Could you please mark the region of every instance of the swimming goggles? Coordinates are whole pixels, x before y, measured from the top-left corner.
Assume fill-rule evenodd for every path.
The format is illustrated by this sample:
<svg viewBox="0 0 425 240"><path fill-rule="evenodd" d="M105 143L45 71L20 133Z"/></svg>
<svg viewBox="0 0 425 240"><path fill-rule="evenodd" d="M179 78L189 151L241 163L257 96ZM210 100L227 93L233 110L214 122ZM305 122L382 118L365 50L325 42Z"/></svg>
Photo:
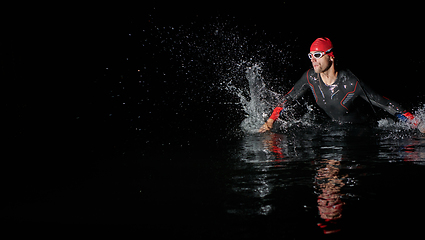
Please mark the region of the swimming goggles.
<svg viewBox="0 0 425 240"><path fill-rule="evenodd" d="M319 59L321 58L326 54L332 51L332 48L330 49L325 52L321 51L323 52L319 52L309 53L308 55L309 59L312 59L314 56L314 58Z"/></svg>

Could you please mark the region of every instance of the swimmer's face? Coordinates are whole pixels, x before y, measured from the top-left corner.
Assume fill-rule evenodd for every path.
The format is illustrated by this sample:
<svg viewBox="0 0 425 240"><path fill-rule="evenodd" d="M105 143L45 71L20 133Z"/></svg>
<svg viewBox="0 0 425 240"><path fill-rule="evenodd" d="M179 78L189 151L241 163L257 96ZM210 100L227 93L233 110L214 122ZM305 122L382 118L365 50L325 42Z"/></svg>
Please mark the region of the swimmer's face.
<svg viewBox="0 0 425 240"><path fill-rule="evenodd" d="M319 58L312 57L311 60L314 70L317 73L321 73L327 71L331 66L333 62L333 58L326 54ZM312 52L313 54L316 52Z"/></svg>

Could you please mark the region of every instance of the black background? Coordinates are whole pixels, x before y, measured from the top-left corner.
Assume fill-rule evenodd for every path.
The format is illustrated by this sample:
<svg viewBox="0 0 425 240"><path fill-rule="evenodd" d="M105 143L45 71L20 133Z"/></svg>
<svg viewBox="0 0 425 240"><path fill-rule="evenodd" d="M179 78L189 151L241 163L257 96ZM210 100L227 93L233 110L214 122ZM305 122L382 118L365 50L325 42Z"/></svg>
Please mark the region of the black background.
<svg viewBox="0 0 425 240"><path fill-rule="evenodd" d="M217 19L229 19L251 31L260 31L268 33L259 36L278 45L281 41L296 40L293 54L301 57L294 63L297 67L293 73L287 73L294 82L310 65L307 55L310 44L318 37L326 36L333 41L336 55L341 66L347 67L361 79L380 93L401 103L407 108L418 107L423 98L421 71L425 65L421 51L422 24L415 6L368 6L343 3L338 6L321 2L316 7L300 3L286 3L276 6L253 5L221 6L215 4L148 6L138 9L131 7L87 9L77 6L70 7L72 11L58 10L54 12L34 11L44 6L17 8L15 17L4 19L6 27L2 30L1 49L1 74L3 94L5 154L2 170L3 181L8 207L26 203L66 188L79 187L95 176L110 182L119 181L109 175L112 169L127 169L132 164L123 160L123 155L131 149L140 148L143 156L151 156L159 152L167 158L175 150L172 143L195 143L200 140L214 143L240 122L244 113L239 109L214 105L224 97L230 97L218 91L206 91L208 82L205 78L194 84L166 84L178 79L170 65L169 56L165 55L149 59L155 51L144 53L133 51L140 43L129 37L129 33L141 37L140 29L152 28L152 21L157 26L185 26L195 23L201 26ZM131 79L131 71L141 66L153 67L158 65L160 74L153 70L147 72L149 84L142 87L144 94L138 94L137 89L121 93L122 98L136 95L138 100L147 99L138 106L130 103L123 107L121 102L111 98L111 91L119 92L121 75ZM190 93L200 90L204 95L191 96L190 104L184 105L184 112L179 106L179 102L186 102L188 88ZM138 61L127 61L126 58L136 56ZM207 103L205 94L212 100Z"/></svg>

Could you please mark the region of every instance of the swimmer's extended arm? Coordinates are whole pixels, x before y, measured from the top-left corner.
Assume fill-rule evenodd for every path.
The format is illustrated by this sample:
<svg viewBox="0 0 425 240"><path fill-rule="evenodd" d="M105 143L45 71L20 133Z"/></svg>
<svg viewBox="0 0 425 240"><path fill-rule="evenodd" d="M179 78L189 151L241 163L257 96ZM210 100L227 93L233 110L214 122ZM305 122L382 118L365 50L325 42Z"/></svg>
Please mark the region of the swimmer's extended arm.
<svg viewBox="0 0 425 240"><path fill-rule="evenodd" d="M412 114L404 109L401 105L394 101L380 95L375 92L367 86L361 83L362 90L361 97L367 101L370 101L373 105L378 107L397 117L400 120L407 123L413 128L417 128L423 133L425 133L425 123L420 123L420 119L416 117Z"/></svg>
<svg viewBox="0 0 425 240"><path fill-rule="evenodd" d="M284 109L283 105L289 100L295 100L305 93L308 89L309 88L308 83L308 71L306 71L300 79L296 83L292 89L285 95L283 100L281 104L274 109L273 112L267 121L259 130L259 132L265 132L270 130L273 126L274 121L279 117L280 113Z"/></svg>
<svg viewBox="0 0 425 240"><path fill-rule="evenodd" d="M369 102L373 105L382 109L386 111L395 117L397 114L401 114L406 111L404 109L401 105L396 102L389 99L378 94L369 87L362 82L360 82L361 89L360 96L365 100Z"/></svg>
<svg viewBox="0 0 425 240"><path fill-rule="evenodd" d="M271 130L271 129L273 126L274 121L279 117L280 113L283 109L283 107L276 107L271 115L267 121L263 125L259 130L260 133L265 132Z"/></svg>

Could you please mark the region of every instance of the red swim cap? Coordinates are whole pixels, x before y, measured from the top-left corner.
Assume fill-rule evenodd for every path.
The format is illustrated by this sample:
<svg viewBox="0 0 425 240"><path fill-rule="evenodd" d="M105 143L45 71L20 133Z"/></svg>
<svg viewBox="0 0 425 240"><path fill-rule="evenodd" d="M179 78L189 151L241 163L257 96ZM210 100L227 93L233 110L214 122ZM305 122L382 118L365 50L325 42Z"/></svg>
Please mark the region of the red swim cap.
<svg viewBox="0 0 425 240"><path fill-rule="evenodd" d="M334 55L332 51L333 45L331 41L327 38L317 38L312 44L310 48L310 52L318 51L323 52L327 52L327 54L332 57L334 57ZM328 52L326 51L330 51Z"/></svg>

